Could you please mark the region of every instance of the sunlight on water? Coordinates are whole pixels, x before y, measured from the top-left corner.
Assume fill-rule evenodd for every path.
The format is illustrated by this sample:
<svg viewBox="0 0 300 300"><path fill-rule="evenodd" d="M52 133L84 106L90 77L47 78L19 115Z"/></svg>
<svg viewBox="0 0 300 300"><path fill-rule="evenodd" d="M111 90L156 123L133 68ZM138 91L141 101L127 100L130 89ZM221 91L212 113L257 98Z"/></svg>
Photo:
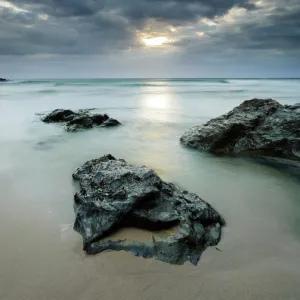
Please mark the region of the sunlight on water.
<svg viewBox="0 0 300 300"><path fill-rule="evenodd" d="M172 99L172 94L170 88L166 86L158 87L149 89L148 87L141 87L140 109L137 113L141 115L140 116L153 122L155 121L164 122L170 122L174 121L174 115L171 113L175 110L179 108L177 102Z"/></svg>

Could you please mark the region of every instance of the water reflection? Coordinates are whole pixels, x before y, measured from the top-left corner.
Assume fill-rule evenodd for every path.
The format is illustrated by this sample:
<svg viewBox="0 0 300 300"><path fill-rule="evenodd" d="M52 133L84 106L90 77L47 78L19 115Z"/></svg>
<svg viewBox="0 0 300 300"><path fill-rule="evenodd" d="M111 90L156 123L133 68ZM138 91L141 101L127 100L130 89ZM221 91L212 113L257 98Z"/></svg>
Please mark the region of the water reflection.
<svg viewBox="0 0 300 300"><path fill-rule="evenodd" d="M178 104L175 97L172 97L172 93L170 88L166 86L157 86L155 87L141 87L140 102L140 109L139 114L142 118L147 119L151 121L168 122L174 122L176 119L176 112L178 109Z"/></svg>

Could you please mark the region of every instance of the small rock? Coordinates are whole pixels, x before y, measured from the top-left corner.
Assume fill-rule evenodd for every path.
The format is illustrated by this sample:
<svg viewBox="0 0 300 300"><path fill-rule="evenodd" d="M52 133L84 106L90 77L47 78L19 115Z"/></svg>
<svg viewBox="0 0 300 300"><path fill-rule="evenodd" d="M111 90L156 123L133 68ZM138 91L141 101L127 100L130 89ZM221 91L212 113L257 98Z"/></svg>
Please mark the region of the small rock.
<svg viewBox="0 0 300 300"><path fill-rule="evenodd" d="M111 127L120 125L121 123L115 119L111 118L107 119L101 126L106 127Z"/></svg>
<svg viewBox="0 0 300 300"><path fill-rule="evenodd" d="M115 126L121 123L112 118L109 118L107 114L101 114L91 113L96 109L81 109L75 112L71 110L65 109L56 109L47 115L41 117L41 120L46 123L66 123L65 126L66 131L75 131L92 128L92 127L97 126L109 127Z"/></svg>

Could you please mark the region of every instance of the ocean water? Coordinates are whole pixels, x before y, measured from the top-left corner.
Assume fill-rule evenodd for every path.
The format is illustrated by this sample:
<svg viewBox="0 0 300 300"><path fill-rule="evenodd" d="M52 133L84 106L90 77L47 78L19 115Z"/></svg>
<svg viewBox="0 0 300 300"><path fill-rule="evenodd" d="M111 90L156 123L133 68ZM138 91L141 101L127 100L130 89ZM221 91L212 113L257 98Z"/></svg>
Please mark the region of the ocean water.
<svg viewBox="0 0 300 300"><path fill-rule="evenodd" d="M184 130L194 125L203 123L230 110L244 101L253 98L272 98L283 104L300 103L300 79L127 79L19 80L0 84L0 188L1 194L0 225L0 299L99 299L99 292L104 299L167 299L300 299L300 180L295 176L272 167L237 158L216 157L180 146L179 139ZM227 223L219 248L221 252L213 248L205 252L198 268L187 265L180 267L167 265L160 262L131 257L128 253L107 253L87 258L81 250L81 238L72 228L74 217L72 202L76 189L72 181L72 172L86 161L109 153L130 163L146 165L156 170L161 177L197 194L210 203L223 215ZM48 112L57 108L96 108L119 120L124 125L117 128L95 128L84 132L66 133L59 124L42 124L39 114Z"/></svg>

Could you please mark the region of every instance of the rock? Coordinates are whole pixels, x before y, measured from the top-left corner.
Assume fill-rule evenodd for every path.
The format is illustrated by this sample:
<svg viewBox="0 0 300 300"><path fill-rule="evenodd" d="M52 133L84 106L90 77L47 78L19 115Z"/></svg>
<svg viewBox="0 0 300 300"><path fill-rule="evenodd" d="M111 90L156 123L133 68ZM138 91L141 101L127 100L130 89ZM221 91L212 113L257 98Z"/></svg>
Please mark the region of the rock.
<svg viewBox="0 0 300 300"><path fill-rule="evenodd" d="M259 98L246 101L226 114L211 120L204 125L196 126L186 131L182 136L180 140L186 146L216 154L240 154L253 156L276 157L300 161L300 105L298 104L291 106L283 106L276 101L271 99L260 100Z"/></svg>
<svg viewBox="0 0 300 300"><path fill-rule="evenodd" d="M100 125L104 123L105 121L106 120L104 115L98 114L96 114L92 116L93 122L94 123L98 125Z"/></svg>
<svg viewBox="0 0 300 300"><path fill-rule="evenodd" d="M69 131L77 131L79 130L92 128L94 124L93 119L88 115L81 115L79 116L75 116L72 120L68 121L65 127L66 130Z"/></svg>
<svg viewBox="0 0 300 300"><path fill-rule="evenodd" d="M147 258L153 257L159 260L173 264L182 264L188 260L196 265L202 253L208 246L214 246L219 243L221 236L221 228L224 222L221 216L207 203L195 194L190 193L171 183L164 182L154 171L143 166L134 166L121 159L116 159L109 154L100 158L89 161L74 172L73 178L80 183L80 191L74 196L75 220L74 229L83 236L83 249L89 254L95 254L107 250L122 250L129 251L135 255ZM107 240L111 234L123 227L129 226L154 231L152 242L117 240ZM163 232L162 236L158 235Z"/></svg>
<svg viewBox="0 0 300 300"><path fill-rule="evenodd" d="M5 82L10 81L8 79L0 78L0 82Z"/></svg>
<svg viewBox="0 0 300 300"><path fill-rule="evenodd" d="M76 131L91 128L95 126L100 126L100 125L104 127L120 125L121 123L116 120L111 118L107 114L101 115L103 114L91 113L96 109L81 109L75 112L71 110L65 109L57 109L45 116L42 116L41 120L46 123L66 123L65 126L66 131Z"/></svg>
<svg viewBox="0 0 300 300"><path fill-rule="evenodd" d="M71 110L63 109L56 109L49 114L44 117L42 117L42 121L46 123L47 123L66 122L71 120L76 117L80 115L76 113Z"/></svg>
<svg viewBox="0 0 300 300"><path fill-rule="evenodd" d="M111 127L120 125L120 122L115 119L111 118L109 118L100 126L107 127Z"/></svg>

